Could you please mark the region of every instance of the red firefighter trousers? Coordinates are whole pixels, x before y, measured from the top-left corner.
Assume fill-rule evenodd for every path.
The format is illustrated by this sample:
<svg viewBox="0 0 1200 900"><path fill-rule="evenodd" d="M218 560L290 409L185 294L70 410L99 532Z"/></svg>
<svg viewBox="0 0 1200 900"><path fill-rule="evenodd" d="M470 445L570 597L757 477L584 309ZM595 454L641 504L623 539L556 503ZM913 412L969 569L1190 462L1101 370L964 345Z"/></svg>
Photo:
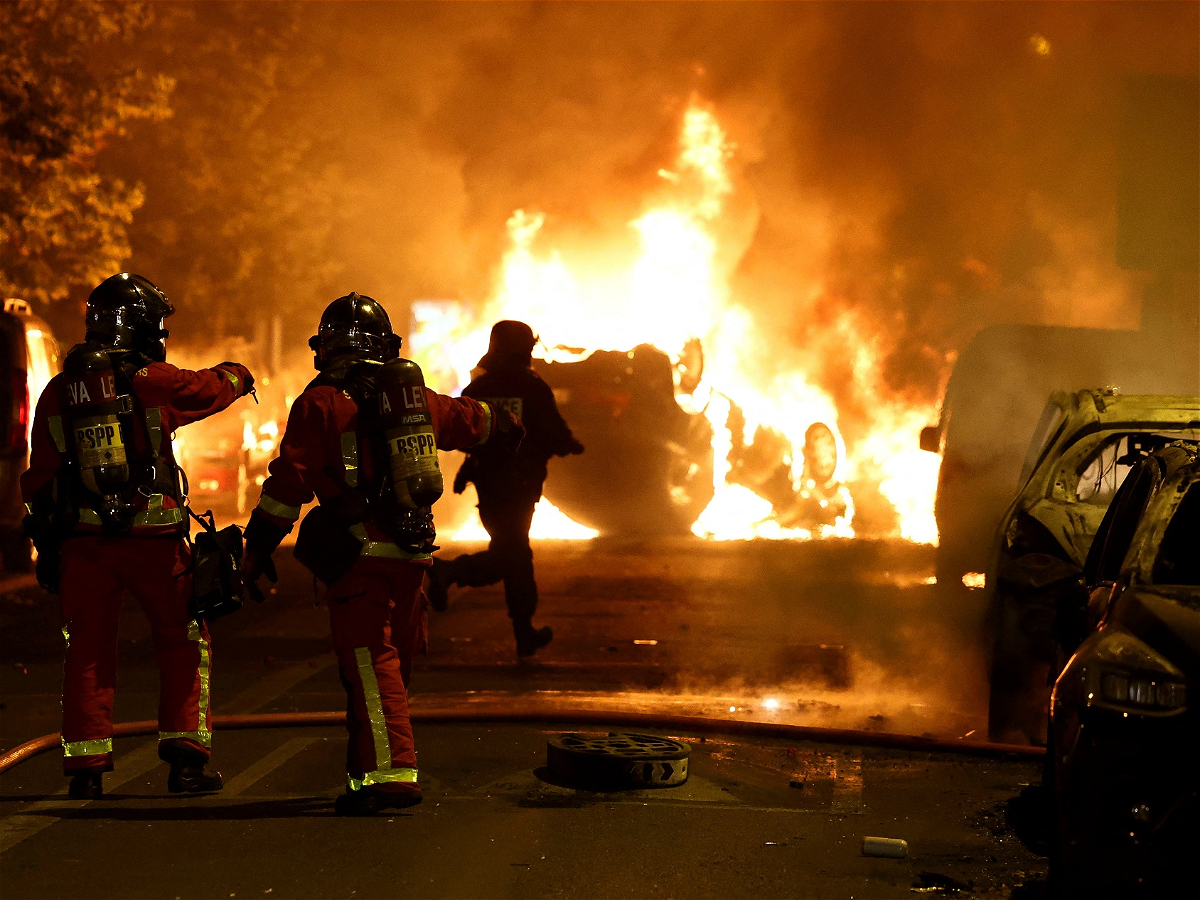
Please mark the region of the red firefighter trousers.
<svg viewBox="0 0 1200 900"><path fill-rule="evenodd" d="M62 705L64 769L68 774L84 770L112 770L112 725L120 612L125 590L133 595L149 619L160 676L159 753L163 759L202 765L208 760L211 743L209 708L211 646L207 627L187 614L191 585L189 548L178 536L131 538L83 536L69 539L63 546L60 596L63 630L66 643Z"/></svg>
<svg viewBox="0 0 1200 900"><path fill-rule="evenodd" d="M425 651L427 632L427 605L421 587L427 564L379 557L360 557L347 574L329 587L325 597L329 610L332 636L342 682L347 692L347 772L349 789L388 792L419 792L415 746L410 723L407 691L414 655Z"/></svg>

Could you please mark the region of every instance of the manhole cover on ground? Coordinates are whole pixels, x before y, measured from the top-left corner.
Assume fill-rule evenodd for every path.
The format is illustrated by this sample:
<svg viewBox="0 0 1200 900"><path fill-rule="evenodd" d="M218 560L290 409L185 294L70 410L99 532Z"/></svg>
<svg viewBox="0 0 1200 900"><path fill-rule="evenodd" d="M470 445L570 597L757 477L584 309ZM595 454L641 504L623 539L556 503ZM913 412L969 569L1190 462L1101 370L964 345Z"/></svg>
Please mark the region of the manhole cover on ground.
<svg viewBox="0 0 1200 900"><path fill-rule="evenodd" d="M626 788L670 787L682 784L687 780L690 748L686 743L661 736L627 733L596 736L568 733L549 740L547 746L547 765L551 772L570 783L607 789Z"/></svg>

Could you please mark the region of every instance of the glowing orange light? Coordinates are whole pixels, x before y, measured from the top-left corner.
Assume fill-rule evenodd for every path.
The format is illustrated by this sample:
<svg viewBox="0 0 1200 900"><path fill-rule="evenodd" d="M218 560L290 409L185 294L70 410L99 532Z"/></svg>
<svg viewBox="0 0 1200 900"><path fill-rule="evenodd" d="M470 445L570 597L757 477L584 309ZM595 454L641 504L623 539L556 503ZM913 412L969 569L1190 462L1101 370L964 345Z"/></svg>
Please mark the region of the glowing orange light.
<svg viewBox="0 0 1200 900"><path fill-rule="evenodd" d="M503 318L530 322L543 340L535 352L550 361L576 361L596 350L626 351L649 342L676 361L689 340L699 339L704 350L704 376L692 393L675 397L683 409L706 416L713 430L713 499L691 528L696 535L715 540L854 537L851 488L856 478L870 480L896 511L898 535L915 542L937 542L932 509L939 457L919 450L916 436L935 411L880 394L883 382L877 351L848 318L845 338L860 350L854 368L855 385L871 404L868 434L848 448L840 434L838 409L832 397L802 370L764 371L762 353L774 337L729 290L733 264L721 255L727 202L736 189L730 165L735 149L712 111L695 101L683 115L678 154L671 167L660 170L662 196L630 225L638 237L637 253L628 259L572 246L570 256L548 244L546 215L518 208L507 221L509 243L495 293L475 317L460 307L415 306L418 333L441 360L426 370L427 381L444 390L462 387L487 346L490 323ZM789 528L770 502L743 485L729 482L733 442L749 447L761 425L786 439L794 451L786 461L797 496L806 490L823 489L812 502L845 511L831 523ZM838 465L827 485L804 484L802 453L806 432L815 422L827 425L837 449ZM592 536L544 500L534 515L534 536ZM480 539L483 530L474 522L452 536L457 540ZM733 436L728 425L734 404L743 416L743 434Z"/></svg>

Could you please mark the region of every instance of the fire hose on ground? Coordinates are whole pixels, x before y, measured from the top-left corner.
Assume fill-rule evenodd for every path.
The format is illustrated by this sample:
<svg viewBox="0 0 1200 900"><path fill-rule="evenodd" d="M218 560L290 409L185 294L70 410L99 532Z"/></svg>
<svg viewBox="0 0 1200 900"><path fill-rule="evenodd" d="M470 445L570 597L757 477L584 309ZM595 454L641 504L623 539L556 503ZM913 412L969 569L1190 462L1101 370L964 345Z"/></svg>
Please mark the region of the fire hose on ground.
<svg viewBox="0 0 1200 900"><path fill-rule="evenodd" d="M411 712L412 722L420 724L565 724L581 726L649 728L677 733L712 733L734 736L845 744L912 751L951 752L991 757L1043 758L1044 748L1023 745L945 740L914 735L754 721L602 710L490 710L434 709ZM292 712L212 716L213 731L280 727L345 726L345 712ZM0 774L43 752L61 746L61 734L56 732L30 740L0 755ZM150 720L114 724L113 737L153 736L158 734L158 722Z"/></svg>

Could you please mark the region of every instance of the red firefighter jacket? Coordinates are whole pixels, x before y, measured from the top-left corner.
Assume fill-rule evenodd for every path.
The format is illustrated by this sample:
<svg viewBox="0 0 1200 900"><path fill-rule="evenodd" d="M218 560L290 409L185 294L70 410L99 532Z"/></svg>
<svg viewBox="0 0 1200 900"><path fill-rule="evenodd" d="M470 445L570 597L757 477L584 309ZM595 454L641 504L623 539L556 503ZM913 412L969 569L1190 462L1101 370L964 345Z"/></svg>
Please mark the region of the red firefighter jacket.
<svg viewBox="0 0 1200 900"><path fill-rule="evenodd" d="M263 515L287 534L300 516L301 508L315 497L324 503L344 491L370 481L374 468L369 442L358 443L358 406L345 391L327 384L308 387L293 404L277 458L271 462L255 516ZM497 428L490 405L466 398L447 398L427 388L413 387L412 403L426 405L431 416L436 445L439 450L463 450L485 443ZM362 554L404 559L430 559L429 554L412 554L400 548L369 523L350 529L364 544Z"/></svg>
<svg viewBox="0 0 1200 900"><path fill-rule="evenodd" d="M132 376L132 386L144 416L144 428L135 423L133 431L134 449L141 454L150 449L161 459L155 467L173 473L175 462L170 437L176 429L220 412L246 393L246 386L252 382L249 370L238 364L226 362L212 368L195 371L181 369L166 362L151 362ZM61 373L53 378L38 400L32 429L29 468L20 478L23 499L28 508L36 493L49 487L67 457L69 440L64 413L68 379ZM183 533L186 516L176 499L165 494L151 493L149 497L139 497L131 535L146 536ZM99 519L93 511L81 505L78 532L99 532Z"/></svg>

